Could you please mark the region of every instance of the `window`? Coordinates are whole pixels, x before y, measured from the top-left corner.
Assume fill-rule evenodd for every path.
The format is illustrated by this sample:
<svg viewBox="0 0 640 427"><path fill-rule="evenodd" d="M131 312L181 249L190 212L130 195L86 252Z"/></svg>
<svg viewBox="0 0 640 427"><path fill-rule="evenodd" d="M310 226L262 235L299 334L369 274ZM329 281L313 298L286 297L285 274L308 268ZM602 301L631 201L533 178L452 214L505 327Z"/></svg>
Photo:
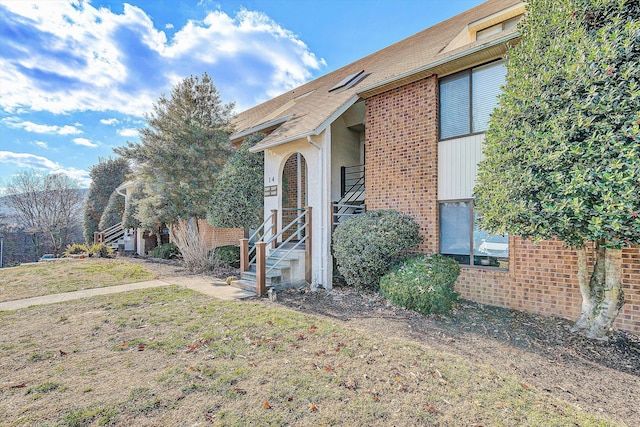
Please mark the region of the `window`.
<svg viewBox="0 0 640 427"><path fill-rule="evenodd" d="M452 138L486 131L490 115L497 104L498 96L505 79L506 69L502 61L498 61L448 76L440 80L440 139Z"/></svg>
<svg viewBox="0 0 640 427"><path fill-rule="evenodd" d="M459 201L441 202L439 206L440 228L440 253L450 257L464 265L472 265L486 267L495 267L509 269L509 246L508 235L491 235L478 226L478 219L473 210L473 200Z"/></svg>
<svg viewBox="0 0 640 427"><path fill-rule="evenodd" d="M482 40L487 38L491 36L510 29L514 28L522 17L522 15L518 15L505 21L495 25L483 29L476 32L476 40Z"/></svg>
<svg viewBox="0 0 640 427"><path fill-rule="evenodd" d="M349 88L353 86L365 77L364 70L360 71L352 74L346 77L338 83L332 87L329 91L330 92L343 88Z"/></svg>

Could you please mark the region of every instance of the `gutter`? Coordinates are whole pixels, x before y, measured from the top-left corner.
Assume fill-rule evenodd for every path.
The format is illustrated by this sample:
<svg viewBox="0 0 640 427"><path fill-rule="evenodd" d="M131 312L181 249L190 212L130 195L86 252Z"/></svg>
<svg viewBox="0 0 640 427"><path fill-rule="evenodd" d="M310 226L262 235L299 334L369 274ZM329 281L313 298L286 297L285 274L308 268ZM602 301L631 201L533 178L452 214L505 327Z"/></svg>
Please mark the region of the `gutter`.
<svg viewBox="0 0 640 427"><path fill-rule="evenodd" d="M503 35L495 39L475 46L469 49L438 60L414 69L385 79L356 91L355 95L351 98L316 128L281 140L275 140L263 145L258 145L250 148L250 152L255 153L296 140L318 135L323 131L348 108L361 98L364 99L377 93L391 89L385 87L393 85L393 83L408 79L415 75L428 72L444 65L478 53L484 50L504 44L521 36L520 32L516 30L508 34ZM240 135L244 136L257 131L258 128L266 128L282 122L287 121L291 116L275 120L231 136L237 139Z"/></svg>
<svg viewBox="0 0 640 427"><path fill-rule="evenodd" d="M118 194L126 198L127 197L126 193L124 193L121 191L128 189L126 188L132 187L135 183L132 181L127 181L118 186L115 190L117 193Z"/></svg>
<svg viewBox="0 0 640 427"><path fill-rule="evenodd" d="M316 128L284 139L276 140L270 142L264 145L259 144L249 149L250 152L255 153L263 151L267 149L293 141L319 135L322 132L351 106L361 98L356 94L351 97L348 101L343 104L336 110ZM311 144L315 146L315 142ZM315 147L319 149L319 146Z"/></svg>
<svg viewBox="0 0 640 427"><path fill-rule="evenodd" d="M277 125L281 124L289 120L295 116L293 115L288 115L283 117L266 122L250 128L246 130L236 134L231 135L230 138L233 141L239 139L268 128Z"/></svg>
<svg viewBox="0 0 640 427"><path fill-rule="evenodd" d="M452 62L480 52L489 48L497 46L520 37L520 33L516 30L509 34L501 36L495 39L485 43L477 45L469 49L422 66L395 76L390 77L368 86L364 87L356 92L360 97L365 98L378 92L386 86L392 84L397 81L403 80L409 78L414 75L424 73L428 71L433 70L439 67ZM384 90L389 90L385 88Z"/></svg>

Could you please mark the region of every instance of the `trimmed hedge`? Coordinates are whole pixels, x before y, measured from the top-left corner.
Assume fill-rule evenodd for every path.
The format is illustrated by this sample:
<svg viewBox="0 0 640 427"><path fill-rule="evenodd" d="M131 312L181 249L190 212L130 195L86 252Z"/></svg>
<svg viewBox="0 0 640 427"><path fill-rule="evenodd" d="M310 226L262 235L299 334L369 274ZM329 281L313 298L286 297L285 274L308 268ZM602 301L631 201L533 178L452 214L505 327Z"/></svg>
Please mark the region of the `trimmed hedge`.
<svg viewBox="0 0 640 427"><path fill-rule="evenodd" d="M421 255L407 259L397 265L380 280L380 292L392 302L398 305L425 315L432 314L444 314L449 313L458 299L458 294L454 289L454 284L459 275L460 269L459 264L453 259L438 254L431 256Z"/></svg>
<svg viewBox="0 0 640 427"><path fill-rule="evenodd" d="M419 226L410 216L391 210L376 210L352 217L341 223L334 232L333 239L333 249L339 271L349 285L359 289L379 290L379 279L387 272L390 267L416 249L421 240L419 233Z"/></svg>

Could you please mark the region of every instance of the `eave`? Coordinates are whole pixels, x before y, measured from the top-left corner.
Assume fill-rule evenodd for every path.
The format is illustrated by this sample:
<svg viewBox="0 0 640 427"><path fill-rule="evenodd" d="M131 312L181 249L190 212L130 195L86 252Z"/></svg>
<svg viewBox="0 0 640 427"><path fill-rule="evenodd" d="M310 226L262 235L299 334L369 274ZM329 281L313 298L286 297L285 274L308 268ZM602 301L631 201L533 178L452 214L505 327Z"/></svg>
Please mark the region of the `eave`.
<svg viewBox="0 0 640 427"><path fill-rule="evenodd" d="M395 76L393 76L358 90L357 93L363 99L403 86L433 75L442 76L449 74L478 65L504 55L507 51L509 46L515 44L520 37L520 33L516 30L507 34L503 35L484 43L478 44L472 47L437 60L425 65Z"/></svg>

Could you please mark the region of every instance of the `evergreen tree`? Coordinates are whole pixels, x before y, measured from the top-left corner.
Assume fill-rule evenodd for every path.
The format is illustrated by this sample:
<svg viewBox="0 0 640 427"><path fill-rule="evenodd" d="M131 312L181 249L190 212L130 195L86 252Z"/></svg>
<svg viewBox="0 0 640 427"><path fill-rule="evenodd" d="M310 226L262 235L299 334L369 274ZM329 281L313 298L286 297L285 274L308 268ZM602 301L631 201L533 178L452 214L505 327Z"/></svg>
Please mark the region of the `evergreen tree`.
<svg viewBox="0 0 640 427"><path fill-rule="evenodd" d="M109 198L107 205L104 210L99 223L99 229L104 230L108 228L121 222L123 218L125 206L125 197L124 197L116 191L114 190Z"/></svg>
<svg viewBox="0 0 640 427"><path fill-rule="evenodd" d="M90 169L90 176L92 180L89 190L84 210L84 217L83 230L86 243L93 243L94 233L102 229L99 225L102 216L112 194L116 188L124 182L126 176L130 171L128 160L121 158L112 158L104 159L100 158L98 164L94 165Z"/></svg>
<svg viewBox="0 0 640 427"><path fill-rule="evenodd" d="M171 223L178 219L191 217L204 218L217 176L233 151L229 139L232 104L222 104L220 96L210 77L205 72L200 78L192 76L181 81L172 88L170 98L162 95L153 107L153 112L146 115L147 126L140 130L141 144L128 142L125 147L118 147L114 151L124 157L135 162L139 169L137 173L138 178L153 184L147 185L146 190L153 190L145 195L154 199L144 204L141 198L138 210L145 206L145 219L150 215L156 215L157 222ZM154 214L150 209L158 205L158 198L162 198L164 206Z"/></svg>
<svg viewBox="0 0 640 427"><path fill-rule="evenodd" d="M258 133L246 138L243 144L227 163L221 172L215 185L213 195L209 209L208 221L216 227L254 229L262 223L263 217L264 193L264 153L252 153L248 150L263 139L265 135Z"/></svg>
<svg viewBox="0 0 640 427"><path fill-rule="evenodd" d="M506 87L498 108L494 111L486 137L484 155L476 187L477 208L482 217L483 226L497 233L510 233L533 239L557 239L576 249L578 257L578 279L583 299L581 316L574 328L589 337L604 339L624 302L621 280L622 247L640 244L640 167L640 3L636 0L532 0L527 3L527 14L521 26L522 40L508 55ZM595 248L594 269L588 270L587 250L592 244Z"/></svg>

